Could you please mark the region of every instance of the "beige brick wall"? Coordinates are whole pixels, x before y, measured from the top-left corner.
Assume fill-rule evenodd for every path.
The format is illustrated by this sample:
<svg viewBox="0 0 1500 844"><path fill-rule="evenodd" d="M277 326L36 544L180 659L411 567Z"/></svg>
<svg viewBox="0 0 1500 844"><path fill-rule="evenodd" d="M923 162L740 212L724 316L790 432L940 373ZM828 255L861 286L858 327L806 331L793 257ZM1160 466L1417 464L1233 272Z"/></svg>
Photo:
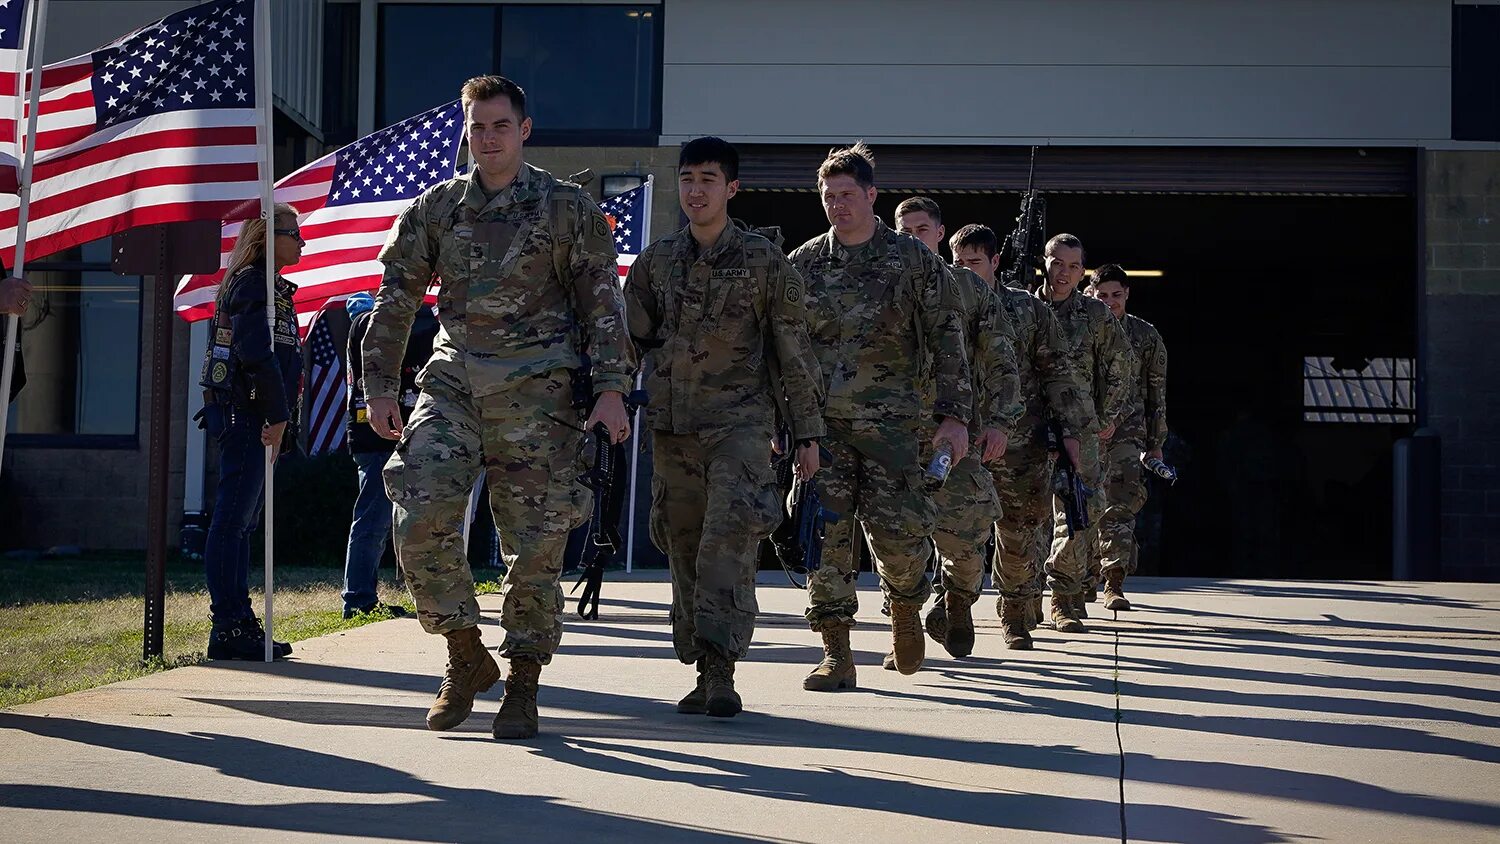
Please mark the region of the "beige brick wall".
<svg viewBox="0 0 1500 844"><path fill-rule="evenodd" d="M1500 581L1500 379L1495 366L1495 339L1500 330L1500 151L1430 151L1425 153L1426 324L1422 358L1426 379L1426 423L1441 434L1442 462L1441 542L1445 579Z"/></svg>

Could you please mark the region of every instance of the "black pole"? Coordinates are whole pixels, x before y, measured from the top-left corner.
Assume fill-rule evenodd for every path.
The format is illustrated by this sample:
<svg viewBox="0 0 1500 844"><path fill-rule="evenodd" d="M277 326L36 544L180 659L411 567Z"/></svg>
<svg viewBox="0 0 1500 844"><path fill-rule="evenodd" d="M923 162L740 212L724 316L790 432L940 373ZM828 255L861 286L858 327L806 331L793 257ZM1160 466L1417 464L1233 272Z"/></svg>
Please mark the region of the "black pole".
<svg viewBox="0 0 1500 844"><path fill-rule="evenodd" d="M165 569L167 549L167 510L171 415L172 355L172 279L165 275L156 275L152 287L152 354L149 425L147 515L147 553L144 604L143 659L161 658L163 652Z"/></svg>

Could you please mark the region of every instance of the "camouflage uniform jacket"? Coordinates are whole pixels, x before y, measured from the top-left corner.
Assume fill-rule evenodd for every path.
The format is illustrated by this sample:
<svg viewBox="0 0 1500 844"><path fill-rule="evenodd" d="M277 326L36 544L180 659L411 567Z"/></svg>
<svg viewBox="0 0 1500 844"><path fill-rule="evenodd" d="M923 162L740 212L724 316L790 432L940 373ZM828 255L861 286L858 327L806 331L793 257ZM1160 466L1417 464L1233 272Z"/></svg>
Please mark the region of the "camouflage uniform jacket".
<svg viewBox="0 0 1500 844"><path fill-rule="evenodd" d="M962 321L969 344L973 381L974 411L969 425L971 433L977 435L985 428L994 428L1011 435L1026 409L1020 391L1015 331L999 297L982 278L967 268L950 266L961 308Z"/></svg>
<svg viewBox="0 0 1500 844"><path fill-rule="evenodd" d="M824 436L822 375L807 330L806 292L802 280L778 248L761 235L741 229L730 222L713 245L702 253L687 226L655 242L630 266L625 293L630 333L642 350L654 350L648 388L651 400L647 415L653 430L682 434L742 425L774 430L773 367L786 398L794 439L818 438Z"/></svg>
<svg viewBox="0 0 1500 844"><path fill-rule="evenodd" d="M365 391L368 397L395 398L400 386L400 368L413 317L434 277L442 279L438 297L440 329L431 360L419 376L419 386L438 380L478 397L494 394L521 380L557 369L580 367L580 346L586 346L591 358L594 390L629 392L636 364L626 331L624 307L610 226L596 204L576 185L560 182L544 171L523 163L514 181L492 199L486 199L476 172L431 187L400 215L379 256L386 268L363 347Z"/></svg>
<svg viewBox="0 0 1500 844"><path fill-rule="evenodd" d="M1121 422L1126 411L1134 366L1133 355L1128 338L1106 305L1093 297L1085 296L1076 287L1067 298L1059 302L1049 301L1044 283L1034 294L1047 303L1058 320L1066 346L1066 356L1082 382L1090 390L1100 430L1113 422Z"/></svg>
<svg viewBox="0 0 1500 844"><path fill-rule="evenodd" d="M789 258L804 279L813 302L811 332L828 391L825 417L845 419L917 419L928 409L935 417L947 416L967 425L972 413L973 389L952 274L947 273L941 260L915 238L892 230L879 221L871 241L850 249L840 244L831 229L794 250ZM922 383L930 378L934 386L935 404L924 409Z"/></svg>
<svg viewBox="0 0 1500 844"><path fill-rule="evenodd" d="M1003 286L999 293L1016 335L1020 388L1026 410L1018 425L1018 433L1027 437L1049 419L1058 420L1065 434L1075 435L1098 429L1091 396L1068 363L1064 351L1066 343L1056 318L1046 304L1026 291Z"/></svg>
<svg viewBox="0 0 1500 844"><path fill-rule="evenodd" d="M1136 366L1133 373L1129 407L1115 439L1127 438L1145 443L1147 450L1163 448L1167 433L1165 384L1166 380L1167 354L1161 335L1151 323L1127 313L1120 321L1134 352Z"/></svg>

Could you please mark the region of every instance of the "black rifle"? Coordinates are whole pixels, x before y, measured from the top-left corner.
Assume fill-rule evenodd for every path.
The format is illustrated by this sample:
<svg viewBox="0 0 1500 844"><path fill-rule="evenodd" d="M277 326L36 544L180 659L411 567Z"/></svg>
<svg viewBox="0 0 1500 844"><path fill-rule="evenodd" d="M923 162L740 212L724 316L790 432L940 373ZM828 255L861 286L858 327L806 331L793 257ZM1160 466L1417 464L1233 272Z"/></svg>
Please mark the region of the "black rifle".
<svg viewBox="0 0 1500 844"><path fill-rule="evenodd" d="M823 507L815 478L798 479L794 471L797 447L784 437L783 442L787 443L782 458L775 463L779 491L783 494L785 503L782 522L771 535L770 540L776 556L792 584L801 589L807 589L806 582L798 582L795 575L809 576L820 567L827 524L839 521L840 515ZM825 467L833 463L831 452L819 445L820 464Z"/></svg>
<svg viewBox="0 0 1500 844"><path fill-rule="evenodd" d="M624 544L618 530L627 487L625 474L615 470L625 464L627 451L624 443L612 444L606 425L598 423L591 432L594 442L595 458L589 472L578 480L593 492L593 509L578 577L570 593L577 593L581 585L584 589L578 597L577 612L581 619L597 620L605 567L620 551ZM632 413L647 402L643 391L635 391L624 400L627 413Z"/></svg>
<svg viewBox="0 0 1500 844"><path fill-rule="evenodd" d="M1096 493L1083 483L1081 476L1062 442L1063 438L1060 426L1053 422L1046 425L1046 437L1048 449L1057 455L1052 481L1053 492L1063 502L1065 519L1069 537L1090 527L1086 501Z"/></svg>
<svg viewBox="0 0 1500 844"><path fill-rule="evenodd" d="M999 269L1002 282L1008 286L1025 290L1033 289L1037 271L1044 267L1042 253L1046 238L1046 200L1034 189L1034 173L1037 148L1032 146L1027 188L1023 195L1015 229L1008 235L1001 245Z"/></svg>

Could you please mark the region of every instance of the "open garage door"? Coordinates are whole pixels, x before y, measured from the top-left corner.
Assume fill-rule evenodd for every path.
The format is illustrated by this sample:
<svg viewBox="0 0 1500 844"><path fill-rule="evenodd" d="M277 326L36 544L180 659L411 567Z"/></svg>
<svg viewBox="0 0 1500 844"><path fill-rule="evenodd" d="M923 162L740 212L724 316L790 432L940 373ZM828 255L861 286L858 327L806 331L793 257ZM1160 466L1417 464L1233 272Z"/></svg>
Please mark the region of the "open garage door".
<svg viewBox="0 0 1500 844"><path fill-rule="evenodd" d="M1071 231L1085 240L1090 267L1114 261L1136 272L1129 309L1159 327L1170 351L1169 402L1173 456L1184 473L1176 488L1156 487L1141 524L1143 572L1186 576L1387 577L1390 570L1391 444L1413 429L1418 232L1413 150L1074 150L1044 149L1038 154L1037 183L1048 199L1049 231ZM968 222L986 223L1003 235L1013 225L1029 149L877 148L878 213L889 222L899 200L920 193L940 201L949 233ZM789 249L828 227L811 181L826 148L754 148L745 149L741 172L746 189L731 203L732 214L757 225L782 225ZM1340 412L1339 401L1361 412Z"/></svg>

